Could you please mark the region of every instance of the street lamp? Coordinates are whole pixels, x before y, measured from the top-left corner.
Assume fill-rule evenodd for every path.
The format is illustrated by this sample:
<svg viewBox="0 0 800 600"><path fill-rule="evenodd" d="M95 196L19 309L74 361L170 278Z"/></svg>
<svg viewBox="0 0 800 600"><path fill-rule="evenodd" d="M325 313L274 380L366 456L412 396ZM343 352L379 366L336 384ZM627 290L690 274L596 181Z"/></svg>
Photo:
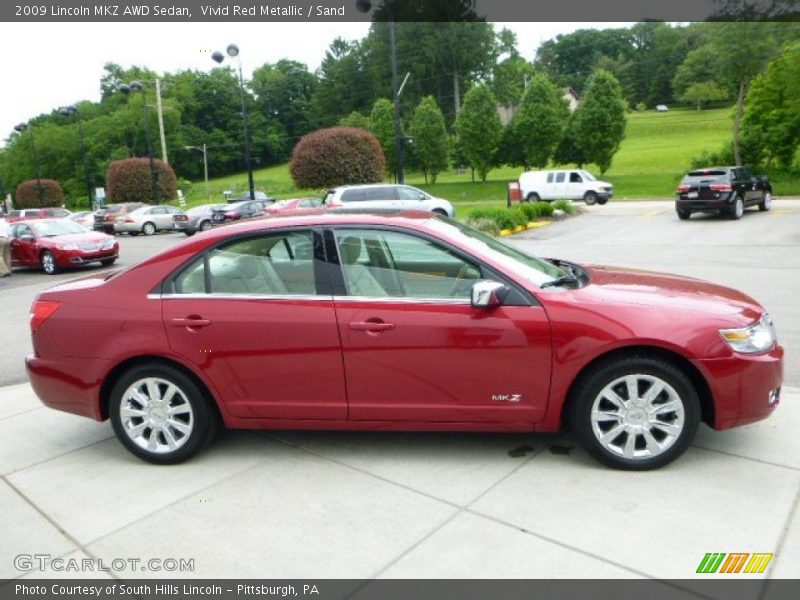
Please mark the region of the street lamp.
<svg viewBox="0 0 800 600"><path fill-rule="evenodd" d="M158 174L155 167L150 129L149 113L144 86L141 82L135 80L128 84L123 84L119 87L119 91L127 95L136 92L142 92L145 135L148 153L150 174L151 176L151 192L154 205L160 203L158 184Z"/></svg>
<svg viewBox="0 0 800 600"><path fill-rule="evenodd" d="M39 205L43 207L43 188L41 182L39 164L34 139L33 131L27 123L20 123L13 128L18 132L22 133L28 130L30 131L30 141L33 161L34 165L37 184L37 193Z"/></svg>
<svg viewBox="0 0 800 600"><path fill-rule="evenodd" d="M226 48L226 52L229 57L236 60L238 65L241 105L244 126L245 152L246 167L248 172L248 180L250 199L255 201L255 191L251 155L251 148L248 117L245 102L245 94L241 60L239 57L239 47L235 44L231 44ZM212 55L212 59L219 64L223 63L225 56L219 51L215 51Z"/></svg>
<svg viewBox="0 0 800 600"><path fill-rule="evenodd" d="M208 180L208 173L207 150L207 145L204 143L201 147L197 146L184 146L184 149L188 151L191 150L196 150L201 151L203 155L204 175L204 179L206 195L210 200L210 196Z"/></svg>
<svg viewBox="0 0 800 600"><path fill-rule="evenodd" d="M79 127L79 133L80 145L84 166L84 176L88 201L88 207L91 212L93 204L92 182L89 171L89 162L84 139L84 134L82 122L79 111L75 105L70 105L65 107L60 108L59 112L62 116L69 117L77 114L77 120Z"/></svg>

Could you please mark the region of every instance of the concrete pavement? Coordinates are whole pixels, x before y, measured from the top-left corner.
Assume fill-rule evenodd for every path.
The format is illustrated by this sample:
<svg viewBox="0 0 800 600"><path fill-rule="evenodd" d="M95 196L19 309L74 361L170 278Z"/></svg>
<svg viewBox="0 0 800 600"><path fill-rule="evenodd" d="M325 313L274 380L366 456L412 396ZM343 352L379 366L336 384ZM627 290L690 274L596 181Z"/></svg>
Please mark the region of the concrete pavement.
<svg viewBox="0 0 800 600"><path fill-rule="evenodd" d="M0 578L63 576L59 572L15 570L13 558L20 553L100 559L108 566L116 558L194 559L194 572L136 572L129 568L100 575L115 577L364 578L693 578L698 565L706 552L767 552L776 554L766 573L748 578L800 578L800 513L797 508L800 479L800 388L786 388L779 410L766 421L728 432L715 432L703 426L690 450L670 467L647 473L614 472L595 463L568 436L418 433L229 432L196 459L175 467L155 467L130 456L112 436L110 425L55 412L41 406L27 384L0 388L0 439L4 440L1 464Z"/></svg>

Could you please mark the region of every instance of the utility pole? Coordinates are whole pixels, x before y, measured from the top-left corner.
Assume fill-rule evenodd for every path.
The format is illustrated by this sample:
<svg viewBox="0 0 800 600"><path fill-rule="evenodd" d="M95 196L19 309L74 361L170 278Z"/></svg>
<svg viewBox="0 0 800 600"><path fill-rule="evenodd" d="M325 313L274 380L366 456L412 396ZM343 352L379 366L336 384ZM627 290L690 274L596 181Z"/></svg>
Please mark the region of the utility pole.
<svg viewBox="0 0 800 600"><path fill-rule="evenodd" d="M404 184L404 145L402 137L401 115L400 102L397 79L397 61L396 38L396 22L393 20L389 22L391 60L392 82L392 86L394 99L395 119L395 130L397 183Z"/></svg>
<svg viewBox="0 0 800 600"><path fill-rule="evenodd" d="M163 118L163 112L160 83L160 79L156 78L155 82L157 111L158 115L158 121L162 154L162 159L164 163L168 164L167 147L166 149L165 132Z"/></svg>

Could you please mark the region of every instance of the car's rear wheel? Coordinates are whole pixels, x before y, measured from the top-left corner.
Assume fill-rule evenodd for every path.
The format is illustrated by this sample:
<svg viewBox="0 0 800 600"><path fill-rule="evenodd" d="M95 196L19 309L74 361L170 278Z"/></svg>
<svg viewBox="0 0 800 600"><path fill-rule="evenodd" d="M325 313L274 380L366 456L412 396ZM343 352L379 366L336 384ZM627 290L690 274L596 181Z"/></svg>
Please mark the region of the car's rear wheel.
<svg viewBox="0 0 800 600"><path fill-rule="evenodd" d="M142 229L142 233L147 236L151 236L152 235L156 232L156 225L151 222L147 222L143 224Z"/></svg>
<svg viewBox="0 0 800 600"><path fill-rule="evenodd" d="M700 410L697 392L688 377L674 365L661 359L643 356L635 356L601 364L582 377L573 392L570 419L575 432L585 449L600 462L615 468L630 470L644 470L657 468L668 464L685 451L696 433L700 418Z"/></svg>
<svg viewBox="0 0 800 600"><path fill-rule="evenodd" d="M527 202L532 203L539 202L541 199L538 193L532 192L527 195Z"/></svg>
<svg viewBox="0 0 800 600"><path fill-rule="evenodd" d="M677 214L679 219L682 220L687 220L690 218L691 214L692 213L688 210L684 209L676 209Z"/></svg>
<svg viewBox="0 0 800 600"><path fill-rule="evenodd" d="M731 219L736 220L741 219L744 213L745 208L744 201L741 196L737 195L734 199L732 206L730 207L730 211L729 215Z"/></svg>
<svg viewBox="0 0 800 600"><path fill-rule="evenodd" d="M585 204L589 205L593 205L597 202L598 198L597 194L595 192L591 191L587 191L584 195L584 200Z"/></svg>
<svg viewBox="0 0 800 600"><path fill-rule="evenodd" d="M114 385L110 395L109 413L114 430L121 443L133 454L149 462L160 464L175 464L190 458L212 440L217 430L217 415L208 398L192 379L176 368L166 365L154 363L135 367L124 373Z"/></svg>
<svg viewBox="0 0 800 600"><path fill-rule="evenodd" d="M54 275L61 271L61 268L56 261L55 257L52 253L48 251L44 251L41 255L40 259L42 268L44 272L50 275Z"/></svg>
<svg viewBox="0 0 800 600"><path fill-rule="evenodd" d="M200 223L199 229L201 232L209 229L212 227L212 223L208 220L205 220Z"/></svg>
<svg viewBox="0 0 800 600"><path fill-rule="evenodd" d="M770 211L772 204L772 197L770 192L765 192L761 201L758 206L760 211Z"/></svg>

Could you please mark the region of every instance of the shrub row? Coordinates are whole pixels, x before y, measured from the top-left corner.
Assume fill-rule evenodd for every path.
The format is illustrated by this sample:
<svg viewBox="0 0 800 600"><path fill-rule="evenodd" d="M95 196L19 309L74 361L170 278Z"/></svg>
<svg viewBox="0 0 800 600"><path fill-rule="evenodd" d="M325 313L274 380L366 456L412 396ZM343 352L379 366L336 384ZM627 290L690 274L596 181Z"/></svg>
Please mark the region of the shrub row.
<svg viewBox="0 0 800 600"><path fill-rule="evenodd" d="M528 222L532 221L538 218L551 216L557 208L571 215L574 211L572 203L565 200L560 200L552 203L541 201L533 203L521 203L510 208L488 207L475 208L468 213L467 220L468 224L480 230L492 233L496 233L505 229L513 229L519 226L526 226Z"/></svg>

